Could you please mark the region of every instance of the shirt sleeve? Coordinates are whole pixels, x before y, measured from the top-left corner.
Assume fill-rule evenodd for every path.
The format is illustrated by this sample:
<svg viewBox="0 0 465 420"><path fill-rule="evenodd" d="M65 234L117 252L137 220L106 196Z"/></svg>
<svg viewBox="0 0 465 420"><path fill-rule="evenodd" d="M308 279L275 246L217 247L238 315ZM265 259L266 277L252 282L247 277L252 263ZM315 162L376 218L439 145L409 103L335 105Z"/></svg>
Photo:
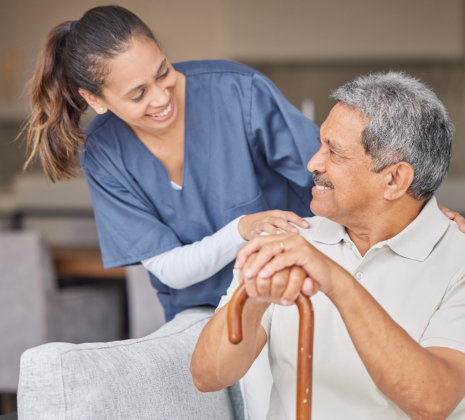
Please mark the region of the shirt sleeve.
<svg viewBox="0 0 465 420"><path fill-rule="evenodd" d="M201 240L188 245L178 247L149 259L142 260L142 264L158 278L163 283L172 288L179 289L187 287L206 279L213 275L234 259L236 254L240 247L246 243L239 233L238 230L239 217L228 224L214 234L206 237Z"/></svg>
<svg viewBox="0 0 465 420"><path fill-rule="evenodd" d="M160 220L155 209L127 188L124 183L106 173L103 165L95 162L93 157L86 153L86 157L81 156L81 165L87 180L93 204L103 262L105 268L127 265L138 263L143 259L149 258L176 247L182 245L174 232Z"/></svg>
<svg viewBox="0 0 465 420"><path fill-rule="evenodd" d="M456 280L445 295L439 307L433 315L419 343L425 347L445 347L457 350L465 353L465 267L463 266L456 276Z"/></svg>
<svg viewBox="0 0 465 420"><path fill-rule="evenodd" d="M291 104L287 100L271 81L261 74L255 74L252 83L251 118L251 135L254 140L254 145L265 158L268 165L277 172L297 185L307 189L312 183L311 175L306 169L308 161L319 150L319 128Z"/></svg>

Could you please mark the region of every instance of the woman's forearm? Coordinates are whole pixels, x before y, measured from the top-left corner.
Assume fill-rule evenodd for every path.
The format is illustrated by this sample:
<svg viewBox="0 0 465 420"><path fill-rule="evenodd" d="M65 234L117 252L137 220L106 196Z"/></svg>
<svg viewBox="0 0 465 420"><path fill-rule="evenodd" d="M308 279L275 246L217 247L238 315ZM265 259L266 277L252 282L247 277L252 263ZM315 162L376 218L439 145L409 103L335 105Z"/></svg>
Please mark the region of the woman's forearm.
<svg viewBox="0 0 465 420"><path fill-rule="evenodd" d="M212 235L206 237L199 241L186 245L178 247L148 259L143 260L142 263L146 269L153 273L161 282L172 288L179 289L187 287L209 278L220 270L234 259L237 252L246 242L239 234L237 226L240 218L237 218Z"/></svg>

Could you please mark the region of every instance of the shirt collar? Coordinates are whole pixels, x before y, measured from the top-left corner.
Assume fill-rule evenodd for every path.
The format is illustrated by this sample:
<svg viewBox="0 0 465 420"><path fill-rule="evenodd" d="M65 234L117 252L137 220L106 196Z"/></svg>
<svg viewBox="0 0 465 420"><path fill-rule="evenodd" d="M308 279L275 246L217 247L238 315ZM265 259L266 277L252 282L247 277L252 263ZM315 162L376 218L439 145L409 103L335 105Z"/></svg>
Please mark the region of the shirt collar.
<svg viewBox="0 0 465 420"><path fill-rule="evenodd" d="M439 209L436 198L432 197L425 205L418 215L407 227L394 237L374 246L379 247L386 245L399 255L413 260L424 261L442 236L446 230L449 224L449 220ZM321 222L314 229L312 235L312 239L317 242L328 244L336 244L348 237L345 227L337 223L325 218L321 218Z"/></svg>
<svg viewBox="0 0 465 420"><path fill-rule="evenodd" d="M343 240L346 235L346 230L344 226L337 223L328 219L323 217L319 217L321 222L316 226L312 233L312 239L317 242L328 244L336 244Z"/></svg>
<svg viewBox="0 0 465 420"><path fill-rule="evenodd" d="M431 252L434 247L446 231L450 221L441 211L438 206L436 198L432 197L425 205L417 217L401 232L392 238L386 241L387 245L397 254L405 257L419 261L424 261Z"/></svg>

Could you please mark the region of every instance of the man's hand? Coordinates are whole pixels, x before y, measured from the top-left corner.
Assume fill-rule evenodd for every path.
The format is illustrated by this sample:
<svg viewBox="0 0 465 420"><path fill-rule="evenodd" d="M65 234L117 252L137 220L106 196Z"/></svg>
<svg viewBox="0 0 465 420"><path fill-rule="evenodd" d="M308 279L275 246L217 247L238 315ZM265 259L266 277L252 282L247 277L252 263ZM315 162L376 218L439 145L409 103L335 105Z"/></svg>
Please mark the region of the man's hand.
<svg viewBox="0 0 465 420"><path fill-rule="evenodd" d="M243 273L248 271L250 266L252 268L258 256L258 252L249 256L239 275L239 281L245 283L247 293L249 298L256 299L283 305L290 305L294 303L302 289L304 282L311 282L306 273L301 267L295 266L278 270L270 276L266 278L254 276L250 277L244 277Z"/></svg>
<svg viewBox="0 0 465 420"><path fill-rule="evenodd" d="M333 279L342 275L350 275L340 266L313 246L299 234L287 234L263 236L254 239L244 246L237 254L235 268L241 269L239 280L245 282L248 293L250 297L262 296L266 294L266 289L271 287L270 281L276 273L286 268L299 267L307 274L300 274L284 285L276 286L277 290L272 299L277 299L279 292L281 301L294 301L300 291L308 295L314 295L319 289L328 295L332 295L337 284ZM272 284L282 281L279 275Z"/></svg>

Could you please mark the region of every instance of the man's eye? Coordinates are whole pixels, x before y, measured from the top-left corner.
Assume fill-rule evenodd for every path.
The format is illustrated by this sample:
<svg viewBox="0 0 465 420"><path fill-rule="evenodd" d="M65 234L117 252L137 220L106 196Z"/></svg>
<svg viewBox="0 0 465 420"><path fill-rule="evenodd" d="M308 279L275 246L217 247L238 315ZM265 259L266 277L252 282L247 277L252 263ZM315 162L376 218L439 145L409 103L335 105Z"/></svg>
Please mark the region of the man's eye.
<svg viewBox="0 0 465 420"><path fill-rule="evenodd" d="M132 98L132 101L137 102L141 100L145 95L145 90L146 89L142 90L140 94L136 97Z"/></svg>

